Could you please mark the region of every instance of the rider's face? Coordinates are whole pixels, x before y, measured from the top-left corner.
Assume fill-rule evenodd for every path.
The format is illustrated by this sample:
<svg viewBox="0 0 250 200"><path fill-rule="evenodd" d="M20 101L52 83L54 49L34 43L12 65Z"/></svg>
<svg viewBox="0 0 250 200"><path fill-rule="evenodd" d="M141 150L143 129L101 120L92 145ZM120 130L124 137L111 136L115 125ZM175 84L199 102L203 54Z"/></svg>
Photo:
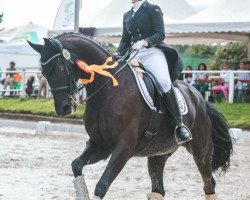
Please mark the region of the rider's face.
<svg viewBox="0 0 250 200"><path fill-rule="evenodd" d="M131 3L135 3L141 0L131 0Z"/></svg>

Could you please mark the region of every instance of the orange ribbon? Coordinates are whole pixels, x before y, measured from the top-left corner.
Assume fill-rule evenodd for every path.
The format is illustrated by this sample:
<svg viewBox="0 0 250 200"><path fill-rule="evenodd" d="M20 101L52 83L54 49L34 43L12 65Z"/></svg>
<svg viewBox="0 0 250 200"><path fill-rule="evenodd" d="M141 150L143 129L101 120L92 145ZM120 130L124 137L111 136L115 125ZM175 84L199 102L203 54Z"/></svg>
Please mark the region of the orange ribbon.
<svg viewBox="0 0 250 200"><path fill-rule="evenodd" d="M83 61L81 60L77 60L76 63L78 67L86 73L88 73L90 74L90 78L88 79L80 79L81 82L85 84L91 83L93 82L95 77L95 73L102 74L100 75L106 76L112 78L113 86L118 86L118 82L110 72L106 71L105 70L105 69L109 69L114 68L117 66L118 66L118 62L115 61L112 65L108 65L108 62L112 62L113 61L112 57L108 57L106 61L103 65L99 65L93 64L94 65L89 65Z"/></svg>

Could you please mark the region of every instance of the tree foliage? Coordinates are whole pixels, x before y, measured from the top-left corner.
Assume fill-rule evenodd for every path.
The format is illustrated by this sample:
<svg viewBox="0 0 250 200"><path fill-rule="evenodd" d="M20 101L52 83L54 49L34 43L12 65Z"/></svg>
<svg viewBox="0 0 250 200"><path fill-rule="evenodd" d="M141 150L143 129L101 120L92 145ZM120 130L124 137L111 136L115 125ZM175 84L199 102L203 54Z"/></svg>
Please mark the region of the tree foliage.
<svg viewBox="0 0 250 200"><path fill-rule="evenodd" d="M2 22L3 18L3 14L4 13L0 14L0 24Z"/></svg>
<svg viewBox="0 0 250 200"><path fill-rule="evenodd" d="M210 45L206 45L202 44L203 45L194 45L190 46L185 50L184 55L188 56L199 57L212 57L215 53L217 49L217 46Z"/></svg>
<svg viewBox="0 0 250 200"><path fill-rule="evenodd" d="M221 46L218 48L214 56L213 60L211 64L213 69L220 69L220 66L222 66L224 62L228 62L231 66L231 69L236 69L240 61L248 59L247 58L247 45L244 43L228 43L227 45Z"/></svg>

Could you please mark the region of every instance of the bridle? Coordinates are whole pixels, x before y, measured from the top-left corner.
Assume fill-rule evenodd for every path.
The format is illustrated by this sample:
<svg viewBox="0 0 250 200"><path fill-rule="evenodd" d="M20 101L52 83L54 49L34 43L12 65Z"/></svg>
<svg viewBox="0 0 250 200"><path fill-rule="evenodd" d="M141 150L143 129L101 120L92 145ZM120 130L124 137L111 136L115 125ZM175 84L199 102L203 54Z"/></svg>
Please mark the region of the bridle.
<svg viewBox="0 0 250 200"><path fill-rule="evenodd" d="M68 97L77 105L79 105L76 101L74 95L75 94L79 93L82 89L86 87L87 84L81 84L77 86L77 84L75 81L75 79L71 69L70 66L74 66L77 59L72 59L72 57L69 51L63 48L62 44L57 40L55 39L51 39L52 38L49 39L51 43L60 53L54 55L45 61L43 63L41 60L41 65L44 66L52 62L55 62L57 58L58 59L62 58L63 64L63 66L65 70L69 80L69 84L64 86L49 89L52 93L53 94L58 93L64 91L69 91ZM112 75L114 76L121 72L128 64L133 58L137 55L138 51L131 58L126 61L125 58L132 53L136 51L130 47L126 49L127 53L118 60L117 62L124 62L125 60L125 64L118 70ZM86 98L81 104L85 103L91 98L104 88L112 79L109 79L98 89ZM42 73L48 81L48 76L49 76L53 69L53 68L48 71L50 72L45 74L43 70Z"/></svg>
<svg viewBox="0 0 250 200"><path fill-rule="evenodd" d="M52 94L58 93L64 91L69 91L69 97L72 99L74 95L75 91L77 87L77 82L76 84L74 76L71 70L73 68L69 66L75 66L75 62L72 59L72 57L68 50L64 49L60 42L58 40L54 39L49 39L51 43L55 48L57 51L58 49L60 53L54 55L45 61L43 63L41 60L41 65L43 66L47 65L52 62L55 62L56 60L61 58L62 60L64 69L69 80L69 84L64 86L52 88L49 90L53 93ZM48 81L48 76L49 76L53 69L54 68L50 69L48 73L45 73L42 69L42 73Z"/></svg>

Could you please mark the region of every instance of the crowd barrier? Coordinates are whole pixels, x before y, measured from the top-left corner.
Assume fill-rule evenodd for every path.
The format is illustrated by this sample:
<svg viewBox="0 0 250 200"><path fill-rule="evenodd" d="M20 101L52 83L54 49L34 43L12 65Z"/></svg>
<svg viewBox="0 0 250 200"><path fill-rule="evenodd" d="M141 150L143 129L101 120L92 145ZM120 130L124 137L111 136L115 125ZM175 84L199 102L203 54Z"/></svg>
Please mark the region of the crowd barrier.
<svg viewBox="0 0 250 200"><path fill-rule="evenodd" d="M194 70L190 71L183 71L182 73L184 74L189 73L193 74L198 73L207 73L208 75L209 81L212 78L219 78L219 74L223 72L229 73L229 96L228 101L229 103L233 103L234 101L235 83L236 77L237 79L236 74L241 73L250 73L250 70L226 70L228 71L222 70L213 70L199 71Z"/></svg>
<svg viewBox="0 0 250 200"><path fill-rule="evenodd" d="M39 70L20 70L16 71L12 71L14 72L6 71L0 71L1 76L1 80L5 78L6 77L6 73L15 73L13 74L19 73L21 76L21 84L19 89L10 89L8 85L5 91L2 84L0 87L0 94L5 93L5 95L7 95L11 93L9 92L13 92L19 96L19 97L24 98L26 97L26 93L25 91L27 80L30 76L34 76L35 77L34 86L35 90L37 91L39 87L39 78L38 78L41 73ZM219 73L224 72L229 73L229 100L228 98L229 103L233 103L234 99L235 83L236 74L239 73L250 73L250 70L238 71L240 70L230 70L226 71L220 70L208 70L206 71L185 71L181 72L184 74L189 73L195 74L196 73L207 73L209 74L209 78L219 77ZM80 96L84 98L86 97L86 91L82 91L82 93L78 95L78 101L80 98ZM47 87L47 93L46 98L50 98L53 96L52 95L49 91L49 87Z"/></svg>

